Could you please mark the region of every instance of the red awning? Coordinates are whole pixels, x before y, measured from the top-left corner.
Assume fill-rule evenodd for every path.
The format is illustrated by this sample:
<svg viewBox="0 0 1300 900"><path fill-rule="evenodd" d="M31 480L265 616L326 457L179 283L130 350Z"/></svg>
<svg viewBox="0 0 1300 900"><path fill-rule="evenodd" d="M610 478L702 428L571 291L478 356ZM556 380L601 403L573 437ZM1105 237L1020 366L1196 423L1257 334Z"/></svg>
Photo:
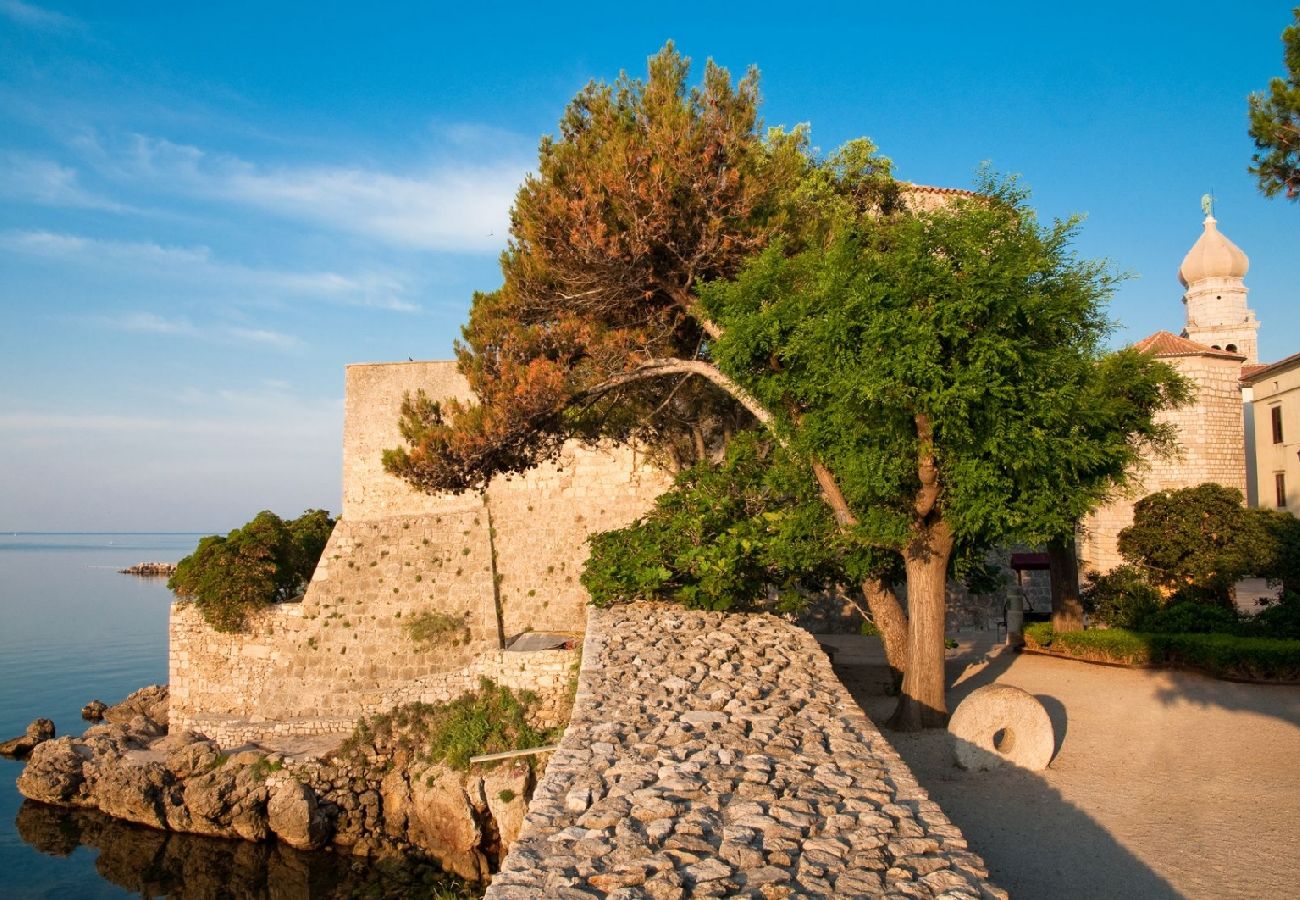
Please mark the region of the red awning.
<svg viewBox="0 0 1300 900"><path fill-rule="evenodd" d="M1049 558L1047 553L1012 553L1010 562L1011 568L1018 571L1035 570L1049 570Z"/></svg>

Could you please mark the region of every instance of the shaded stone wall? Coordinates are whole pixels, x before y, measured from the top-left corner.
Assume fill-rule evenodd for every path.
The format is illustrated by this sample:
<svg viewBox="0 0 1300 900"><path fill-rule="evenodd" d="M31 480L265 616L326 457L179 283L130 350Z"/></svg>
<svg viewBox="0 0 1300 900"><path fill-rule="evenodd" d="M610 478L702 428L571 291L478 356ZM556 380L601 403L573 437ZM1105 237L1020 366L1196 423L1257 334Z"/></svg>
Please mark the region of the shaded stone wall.
<svg viewBox="0 0 1300 900"><path fill-rule="evenodd" d="M1160 414L1162 420L1176 425L1181 453L1172 459L1149 458L1126 495L1098 509L1084 521L1078 540L1082 574L1090 571L1107 572L1123 562L1116 547L1118 533L1132 523L1134 502L1150 493L1167 489L1177 489L1212 482L1235 488L1246 494L1245 443L1239 361L1209 355L1162 358L1193 382L1194 401L1184 408Z"/></svg>
<svg viewBox="0 0 1300 900"><path fill-rule="evenodd" d="M423 495L382 470L381 451L401 444L397 423L403 394L423 386L431 397L468 397L468 389L451 362L348 366L346 377L342 514L302 602L279 605L253 618L248 633L225 635L210 630L194 610L178 604L171 615L170 679L175 722L225 740L265 733L315 734L349 729L356 719L407 699L448 699L494 671L515 686L547 689L552 672L521 660L526 678L507 678L499 654L512 638L525 631L582 632L587 597L577 580L588 552L586 537L591 531L620 527L643 513L672 480L626 447L567 447L558 461L513 479L497 479L482 493ZM457 626L433 644L416 644L404 626L428 613L455 618Z"/></svg>

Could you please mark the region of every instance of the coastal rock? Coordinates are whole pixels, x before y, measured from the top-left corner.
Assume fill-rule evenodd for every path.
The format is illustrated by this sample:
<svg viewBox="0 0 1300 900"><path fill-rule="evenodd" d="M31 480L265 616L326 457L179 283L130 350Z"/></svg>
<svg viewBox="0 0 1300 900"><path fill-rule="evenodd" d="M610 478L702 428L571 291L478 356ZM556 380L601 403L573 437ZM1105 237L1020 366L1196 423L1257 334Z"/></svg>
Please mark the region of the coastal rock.
<svg viewBox="0 0 1300 900"><path fill-rule="evenodd" d="M482 790L492 819L495 823L500 843L504 848L512 845L519 835L527 809L527 797L532 794L533 781L531 767L526 763L520 763L514 766L493 771L484 777Z"/></svg>
<svg viewBox="0 0 1300 900"><path fill-rule="evenodd" d="M152 685L135 691L120 703L105 709L103 717L109 723L128 724L137 716L143 715L159 725L165 731L168 725L169 690L166 685Z"/></svg>
<svg viewBox="0 0 1300 900"><path fill-rule="evenodd" d="M55 727L53 722L46 718L38 718L29 724L24 735L10 740L0 744L0 755L20 759L27 758L37 746L54 738L55 734Z"/></svg>
<svg viewBox="0 0 1300 900"><path fill-rule="evenodd" d="M89 800L104 813L128 821L161 829L167 827L167 800L176 778L160 763L150 762L143 765L121 766L101 763L94 765L87 779L87 795Z"/></svg>
<svg viewBox="0 0 1300 900"><path fill-rule="evenodd" d="M184 731L168 734L155 717L166 717L166 688L150 688L137 692L109 711L108 721L87 727L81 737L49 740L37 746L18 783L23 796L48 804L99 810L118 819L166 831L266 842L273 836L284 848L319 849L327 845L355 855L411 854L436 860L443 869L467 879L484 880L520 829L535 781L528 763L516 763L480 774L414 762L410 748L398 740L359 756L292 760L250 744L227 750L200 734Z"/></svg>
<svg viewBox="0 0 1300 900"><path fill-rule="evenodd" d="M81 716L84 720L94 722L102 721L105 713L109 707L107 704L97 699L94 699L84 706L81 711Z"/></svg>
<svg viewBox="0 0 1300 900"><path fill-rule="evenodd" d="M269 828L281 841L297 849L319 849L330 836L330 823L319 807L315 791L293 778L285 777L268 782L269 798L267 804L267 813Z"/></svg>
<svg viewBox="0 0 1300 900"><path fill-rule="evenodd" d="M20 792L27 798L50 804L76 804L83 802L85 779L83 766L90 754L86 748L69 736L42 743L34 749L17 781Z"/></svg>
<svg viewBox="0 0 1300 900"><path fill-rule="evenodd" d="M487 859L479 849L482 833L474 808L466 789L466 777L460 773L440 767L433 767L427 770L414 772L411 781L411 803L407 837L410 842L431 852L451 871L467 879L482 880L488 875Z"/></svg>

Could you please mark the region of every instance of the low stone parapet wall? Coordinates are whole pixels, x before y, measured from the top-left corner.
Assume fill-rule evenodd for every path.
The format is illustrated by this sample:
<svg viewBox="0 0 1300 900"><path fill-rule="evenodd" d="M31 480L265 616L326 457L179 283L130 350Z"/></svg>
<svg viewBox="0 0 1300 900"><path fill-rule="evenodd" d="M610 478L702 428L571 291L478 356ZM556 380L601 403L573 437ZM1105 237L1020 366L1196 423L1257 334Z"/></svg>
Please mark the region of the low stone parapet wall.
<svg viewBox="0 0 1300 900"><path fill-rule="evenodd" d="M492 900L532 897L681 897L685 896L816 897L882 896L1004 897L988 880L985 866L834 675L829 662L811 635L771 616L692 612L669 606L638 604L590 612L577 695L570 724L536 791L521 832L487 893Z"/></svg>

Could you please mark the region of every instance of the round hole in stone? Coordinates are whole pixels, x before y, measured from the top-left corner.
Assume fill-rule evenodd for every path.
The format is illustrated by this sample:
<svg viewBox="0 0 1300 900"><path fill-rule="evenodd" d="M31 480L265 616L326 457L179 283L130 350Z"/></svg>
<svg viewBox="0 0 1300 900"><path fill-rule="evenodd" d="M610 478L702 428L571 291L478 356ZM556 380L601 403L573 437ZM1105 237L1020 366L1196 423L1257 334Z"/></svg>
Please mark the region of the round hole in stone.
<svg viewBox="0 0 1300 900"><path fill-rule="evenodd" d="M1014 732L1009 728L1001 728L993 736L993 747L999 752L1005 754L1009 753L1014 745Z"/></svg>

